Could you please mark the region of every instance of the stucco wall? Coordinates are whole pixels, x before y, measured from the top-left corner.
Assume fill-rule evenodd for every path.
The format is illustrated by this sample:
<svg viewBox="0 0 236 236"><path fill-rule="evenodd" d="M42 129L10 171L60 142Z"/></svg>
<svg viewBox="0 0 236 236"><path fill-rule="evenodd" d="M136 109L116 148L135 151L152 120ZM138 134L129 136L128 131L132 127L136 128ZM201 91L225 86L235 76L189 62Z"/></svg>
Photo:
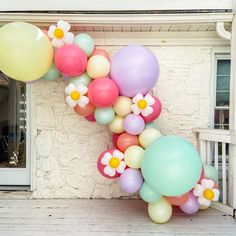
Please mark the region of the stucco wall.
<svg viewBox="0 0 236 236"><path fill-rule="evenodd" d="M53 198L71 198L75 197L84 198L115 198L125 195L119 189L118 181L106 179L99 174L96 168L96 160L101 152L111 146L111 137L106 127L94 123L90 123L75 113L71 108L66 105L64 98L64 89L67 83L60 80L53 82L39 82L31 85L35 96L33 100L36 109L35 120L36 135L35 139L36 161L36 169L35 190L32 197ZM211 108L210 100L211 88L212 48L200 46L162 46L158 47L149 47L159 59L161 68L161 75L158 83L154 90L154 94L160 98L163 104L163 111L157 123L160 129L163 134L178 134L196 143L195 137L191 129L195 127L209 127L211 118ZM112 55L120 48L115 46L106 48Z"/></svg>

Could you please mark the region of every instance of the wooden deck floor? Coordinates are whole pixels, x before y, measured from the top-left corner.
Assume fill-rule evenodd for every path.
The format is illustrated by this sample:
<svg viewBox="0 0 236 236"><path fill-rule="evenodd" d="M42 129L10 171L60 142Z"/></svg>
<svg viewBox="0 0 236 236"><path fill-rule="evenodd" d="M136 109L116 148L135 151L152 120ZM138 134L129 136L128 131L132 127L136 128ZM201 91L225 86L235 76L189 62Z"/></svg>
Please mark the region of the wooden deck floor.
<svg viewBox="0 0 236 236"><path fill-rule="evenodd" d="M71 235L82 236L86 235L97 236L103 236L144 235L217 235L236 235L236 221L231 217L212 209L205 211L201 211L197 214L193 216L186 216L176 209L170 222L162 225L158 225L151 222L147 215L147 206L143 201L137 200L45 200L25 200L27 199L17 200L0 200L0 236L23 236L21 235L35 236L41 235L46 236L64 236Z"/></svg>

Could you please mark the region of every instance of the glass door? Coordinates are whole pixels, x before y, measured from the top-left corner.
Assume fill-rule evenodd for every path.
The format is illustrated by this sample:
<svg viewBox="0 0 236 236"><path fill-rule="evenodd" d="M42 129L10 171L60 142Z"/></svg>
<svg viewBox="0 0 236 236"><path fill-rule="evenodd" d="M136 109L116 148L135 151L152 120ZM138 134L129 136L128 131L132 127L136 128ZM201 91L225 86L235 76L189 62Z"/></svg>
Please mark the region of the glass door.
<svg viewBox="0 0 236 236"><path fill-rule="evenodd" d="M30 185L30 164L27 157L26 140L26 122L27 112L26 105L27 89L25 84L11 79L5 75L0 72L0 186L15 186Z"/></svg>

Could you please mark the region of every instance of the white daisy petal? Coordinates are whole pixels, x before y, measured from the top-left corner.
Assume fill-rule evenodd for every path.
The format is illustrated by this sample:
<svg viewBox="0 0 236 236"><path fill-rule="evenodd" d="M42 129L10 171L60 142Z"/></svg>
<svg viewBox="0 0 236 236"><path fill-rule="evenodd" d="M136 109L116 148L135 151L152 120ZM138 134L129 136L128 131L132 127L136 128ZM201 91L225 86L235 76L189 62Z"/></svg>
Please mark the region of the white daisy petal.
<svg viewBox="0 0 236 236"><path fill-rule="evenodd" d="M214 193L214 199L213 197L212 201L218 201L219 199L220 191L217 189L212 189L212 190Z"/></svg>
<svg viewBox="0 0 236 236"><path fill-rule="evenodd" d="M79 84L77 87L79 92L80 92L81 95L83 95L87 93L88 92L88 88L82 84Z"/></svg>
<svg viewBox="0 0 236 236"><path fill-rule="evenodd" d="M68 95L69 94L74 91L76 90L76 86L74 84L70 83L65 89L65 91Z"/></svg>
<svg viewBox="0 0 236 236"><path fill-rule="evenodd" d="M111 154L107 152L108 153L105 153L103 157L101 159L101 163L104 165L108 165L110 160L112 157L112 155Z"/></svg>
<svg viewBox="0 0 236 236"><path fill-rule="evenodd" d="M203 195L204 187L203 189L202 185L198 184L194 187L193 194L196 196L202 196Z"/></svg>
<svg viewBox="0 0 236 236"><path fill-rule="evenodd" d="M79 106L81 107L85 107L89 102L89 98L86 96L81 96L79 100L77 101Z"/></svg>
<svg viewBox="0 0 236 236"><path fill-rule="evenodd" d="M74 40L74 34L70 32L67 32L66 34L65 32L64 39L65 44L72 44Z"/></svg>
<svg viewBox="0 0 236 236"><path fill-rule="evenodd" d="M116 170L110 167L111 166L106 166L104 169L104 173L109 176L113 177L116 173Z"/></svg>
<svg viewBox="0 0 236 236"><path fill-rule="evenodd" d="M203 197L198 197L198 199L197 200L200 205L209 206L211 205L211 201L206 199Z"/></svg>
<svg viewBox="0 0 236 236"><path fill-rule="evenodd" d="M201 180L201 184L205 189L209 189L207 188L212 189L214 186L214 181L209 179L203 179Z"/></svg>
<svg viewBox="0 0 236 236"><path fill-rule="evenodd" d="M143 110L142 110L141 114L145 117L146 117L151 114L152 114L153 110L153 108L149 106L147 107Z"/></svg>
<svg viewBox="0 0 236 236"><path fill-rule="evenodd" d="M123 161L121 161L119 166L116 170L117 172L121 174L122 173L123 173L126 167L126 163Z"/></svg>
<svg viewBox="0 0 236 236"><path fill-rule="evenodd" d="M54 38L51 42L54 47L60 47L64 45L64 44L63 40Z"/></svg>
<svg viewBox="0 0 236 236"><path fill-rule="evenodd" d="M155 103L155 102L154 98L149 94L148 93L145 97L145 99L150 107L151 106Z"/></svg>
<svg viewBox="0 0 236 236"><path fill-rule="evenodd" d="M48 32L48 36L51 38L55 38L54 33L54 32L56 28L56 26L55 25L51 25L49 28Z"/></svg>
<svg viewBox="0 0 236 236"><path fill-rule="evenodd" d="M138 94L134 97L133 97L132 101L133 103L137 103L138 101L143 99L144 98L142 94Z"/></svg>
<svg viewBox="0 0 236 236"><path fill-rule="evenodd" d="M124 158L124 154L121 152L117 150L114 150L112 155L114 156L112 157L116 157L120 159L121 160Z"/></svg>
<svg viewBox="0 0 236 236"><path fill-rule="evenodd" d="M138 105L134 104L132 105L131 106L131 110L135 115L139 115L141 112L141 110L136 106Z"/></svg>
<svg viewBox="0 0 236 236"><path fill-rule="evenodd" d="M71 27L69 23L62 20L60 20L57 22L57 26L65 32L68 32L69 31Z"/></svg>
<svg viewBox="0 0 236 236"><path fill-rule="evenodd" d="M67 104L71 107L73 108L74 107L77 105L77 102L73 100L72 100L70 96L67 96L66 99Z"/></svg>

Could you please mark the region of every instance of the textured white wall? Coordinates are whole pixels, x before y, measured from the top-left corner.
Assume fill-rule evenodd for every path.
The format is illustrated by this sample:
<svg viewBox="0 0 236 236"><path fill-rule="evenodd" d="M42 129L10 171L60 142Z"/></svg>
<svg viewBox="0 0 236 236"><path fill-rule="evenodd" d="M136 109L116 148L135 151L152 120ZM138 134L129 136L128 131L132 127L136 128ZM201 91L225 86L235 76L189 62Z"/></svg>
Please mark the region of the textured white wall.
<svg viewBox="0 0 236 236"><path fill-rule="evenodd" d="M37 136L35 137L36 149L36 175L35 179L36 187L32 197L43 198L115 198L125 195L119 189L118 181L106 179L99 174L96 168L96 160L101 152L111 146L111 137L106 127L94 123L90 123L75 113L71 108L66 105L64 98L64 89L67 83L60 80L53 82L39 82L32 85L35 94L34 105L36 108L36 115L35 126L37 130ZM212 48L199 46L158 46L160 47L149 47L156 55L160 61L161 71L160 79L154 90L154 94L160 98L163 104L163 111L157 123L160 129L163 134L177 134L185 137L196 144L196 138L191 129L197 127L209 127L211 118L211 99L210 101L211 88ZM112 55L120 48L118 47L108 47L106 48Z"/></svg>

